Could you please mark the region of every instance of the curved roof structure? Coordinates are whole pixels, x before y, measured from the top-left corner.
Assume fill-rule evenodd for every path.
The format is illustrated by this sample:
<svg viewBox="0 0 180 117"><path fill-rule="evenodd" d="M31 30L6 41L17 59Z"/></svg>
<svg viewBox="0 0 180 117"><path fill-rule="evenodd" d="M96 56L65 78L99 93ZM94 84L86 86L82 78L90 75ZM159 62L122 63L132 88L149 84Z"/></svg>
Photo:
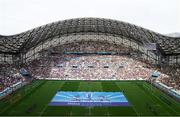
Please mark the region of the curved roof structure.
<svg viewBox="0 0 180 117"><path fill-rule="evenodd" d="M35 46L43 41L47 40L47 39L59 36L59 37L63 35L82 33L90 32L112 34L124 36L134 40L140 43L157 43L159 46L162 53L162 54L167 55L179 55L180 53L180 38L175 38L162 35L144 28L127 23L119 21L109 19L97 18L78 18L74 19L71 19L55 22L29 30L25 32L19 34L8 36L4 36L0 35L0 52L3 53L10 53L15 54L21 52L21 50L25 50L27 51L34 46Z"/></svg>

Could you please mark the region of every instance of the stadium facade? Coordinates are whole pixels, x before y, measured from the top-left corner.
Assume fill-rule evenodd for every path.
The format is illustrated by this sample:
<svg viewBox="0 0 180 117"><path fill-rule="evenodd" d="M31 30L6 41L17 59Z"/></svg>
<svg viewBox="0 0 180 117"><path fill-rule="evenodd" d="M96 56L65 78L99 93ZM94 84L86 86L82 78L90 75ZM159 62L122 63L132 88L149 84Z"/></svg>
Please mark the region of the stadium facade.
<svg viewBox="0 0 180 117"><path fill-rule="evenodd" d="M0 62L3 63L13 64L20 65L32 60L41 56L41 52L44 50L50 50L49 48L71 44L81 42L86 42L99 43L101 46L101 42L116 46L117 47L128 47L130 52L136 52L152 63L157 65L161 65L168 64L168 65L180 63L180 38L170 37L166 36L138 26L131 24L119 21L109 19L97 18L77 18L75 19L71 19L55 22L42 26L33 29L19 34L8 36L0 36L0 58L1 58ZM156 50L148 50L144 45L151 44L156 43Z"/></svg>

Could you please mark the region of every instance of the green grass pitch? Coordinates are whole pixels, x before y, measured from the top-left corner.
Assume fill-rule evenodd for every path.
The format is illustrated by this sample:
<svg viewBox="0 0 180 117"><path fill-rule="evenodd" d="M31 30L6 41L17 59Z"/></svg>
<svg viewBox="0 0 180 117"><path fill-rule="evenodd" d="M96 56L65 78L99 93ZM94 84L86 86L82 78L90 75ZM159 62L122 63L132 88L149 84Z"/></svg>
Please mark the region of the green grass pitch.
<svg viewBox="0 0 180 117"><path fill-rule="evenodd" d="M20 115L27 116L25 115L32 116L48 116L52 115L73 116L97 116L101 115L106 116L118 116L122 115L123 116L127 115L132 116L136 115L141 116L147 116L145 115L154 116L154 115L158 116L162 115L167 116L180 116L180 104L156 88L152 86L144 81L53 81L41 80L37 80L32 83L26 86L25 86L6 98L0 101L0 116L8 115L7 116L15 115L20 116ZM65 91L111 91L109 92L118 91L123 91L131 106L125 107L88 107L66 106L48 106L48 104L51 100L58 90Z"/></svg>

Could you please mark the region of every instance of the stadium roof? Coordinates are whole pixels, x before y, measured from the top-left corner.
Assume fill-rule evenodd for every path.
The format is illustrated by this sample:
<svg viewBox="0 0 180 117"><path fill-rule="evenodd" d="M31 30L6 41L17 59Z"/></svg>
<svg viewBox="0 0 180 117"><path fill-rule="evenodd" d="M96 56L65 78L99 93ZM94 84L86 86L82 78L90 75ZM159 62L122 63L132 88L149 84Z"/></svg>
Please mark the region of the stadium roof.
<svg viewBox="0 0 180 117"><path fill-rule="evenodd" d="M75 19L71 19L55 22L35 28L19 34L8 36L4 36L0 35L0 53L4 53L15 54L21 52L21 50L25 50L27 51L31 48L48 39L51 38L64 35L71 34L91 32L100 33L105 33L119 35L129 38L142 43L157 43L159 46L161 50L162 54L169 55L180 55L180 38L170 37L166 36L138 26L131 24L115 20L100 18L77 18Z"/></svg>

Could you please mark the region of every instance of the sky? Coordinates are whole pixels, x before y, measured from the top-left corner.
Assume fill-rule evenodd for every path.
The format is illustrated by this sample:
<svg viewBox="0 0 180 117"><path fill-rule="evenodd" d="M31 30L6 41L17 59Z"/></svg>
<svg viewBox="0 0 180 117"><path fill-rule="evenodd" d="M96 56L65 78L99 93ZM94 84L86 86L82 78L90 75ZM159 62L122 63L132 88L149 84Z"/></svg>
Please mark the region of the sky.
<svg viewBox="0 0 180 117"><path fill-rule="evenodd" d="M0 35L11 35L20 33L42 25L56 21L74 18L89 17L108 18L117 20L131 23L154 31L162 34L166 34L176 32L180 32L180 0L0 0Z"/></svg>

